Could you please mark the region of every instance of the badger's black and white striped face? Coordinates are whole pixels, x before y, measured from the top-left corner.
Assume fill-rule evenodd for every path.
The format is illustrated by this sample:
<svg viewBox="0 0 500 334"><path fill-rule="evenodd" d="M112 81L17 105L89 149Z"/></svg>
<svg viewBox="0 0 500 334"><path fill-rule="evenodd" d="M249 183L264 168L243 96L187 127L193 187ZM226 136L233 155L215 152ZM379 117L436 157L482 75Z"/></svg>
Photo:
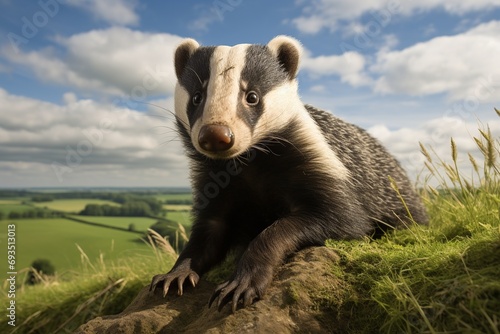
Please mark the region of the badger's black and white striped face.
<svg viewBox="0 0 500 334"><path fill-rule="evenodd" d="M294 116L294 110L303 109L303 105L298 96L296 79L301 51L301 46L294 38L279 36L269 42L266 46L245 44L232 46L201 47L195 40L187 39L178 46L175 53L175 67L178 80L175 93L175 107L176 117L190 135L192 144L197 151L208 157L216 159L226 159L235 157L243 153L270 134L284 128Z"/></svg>

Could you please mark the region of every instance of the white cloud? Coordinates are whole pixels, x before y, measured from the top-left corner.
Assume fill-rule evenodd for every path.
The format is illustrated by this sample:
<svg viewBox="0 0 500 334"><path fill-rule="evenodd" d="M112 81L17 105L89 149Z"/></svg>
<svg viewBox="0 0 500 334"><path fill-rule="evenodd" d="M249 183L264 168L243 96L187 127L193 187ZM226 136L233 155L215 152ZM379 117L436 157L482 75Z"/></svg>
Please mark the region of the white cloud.
<svg viewBox="0 0 500 334"><path fill-rule="evenodd" d="M376 125L368 129L368 132L380 140L389 151L396 156L403 166L410 174L412 179L416 179L417 175L423 170L425 158L420 152L418 142L422 143L429 151L432 150L438 156L433 158L437 162L437 157L448 163L452 163L451 154L451 146L450 141L452 137L455 142L458 150L458 167L462 171L464 176L468 177L472 175L472 168L468 156L468 152L476 158L477 162L481 164L483 160L482 155L474 141L473 137L480 138L480 135L477 129L481 128L485 129L486 125L490 128L493 138L500 138L500 119L495 119L489 120L488 123L481 126L474 122L467 122L459 118L453 117L443 117L430 120L420 127L391 129L384 125ZM424 171L422 176L429 175L428 171Z"/></svg>
<svg viewBox="0 0 500 334"><path fill-rule="evenodd" d="M401 93L415 96L442 93L446 93L451 100L473 99L478 103L500 101L500 68L498 64L498 56L500 52L500 21L493 21L482 24L464 33L452 36L440 36L398 51L382 50L378 55L375 63L371 68L372 73L379 75L374 88L376 92L385 93Z"/></svg>
<svg viewBox="0 0 500 334"><path fill-rule="evenodd" d="M80 8L89 12L98 19L113 25L135 25L139 23L139 17L135 12L137 1L133 0L108 0L104 1L94 0L64 0L64 3L70 5Z"/></svg>
<svg viewBox="0 0 500 334"><path fill-rule="evenodd" d="M370 78L364 74L365 64L366 62L364 56L356 52L349 51L341 55L334 55L311 57L307 51L303 61L302 59L301 69L314 77L318 77L334 75L338 75L341 79L342 82L346 82L353 86L359 86L368 84L370 82Z"/></svg>
<svg viewBox="0 0 500 334"><path fill-rule="evenodd" d="M215 12L213 10L203 10L203 14L198 17L189 23L189 28L195 31L207 32L208 30L209 25L213 24L213 23L218 21L222 21L222 18Z"/></svg>
<svg viewBox="0 0 500 334"><path fill-rule="evenodd" d="M178 140L171 140L177 136L174 130L173 118L170 114L156 108L147 113L140 112L90 100L78 100L74 94L64 94L64 104L59 105L21 96L12 95L0 88L0 178L2 187L21 186L155 186L187 185L187 162ZM172 100L158 102L172 111ZM163 117L153 117L159 114Z"/></svg>
<svg viewBox="0 0 500 334"><path fill-rule="evenodd" d="M481 104L500 102L500 68L497 63L500 52L500 21L491 21L477 26L465 32L450 36L441 36L398 50L393 49L398 43L398 39L392 34L385 36L377 54L372 58L353 51L348 51L340 55L323 55L314 57L306 50L301 69L314 78L334 75L340 77L341 81L354 87L369 86L377 94L395 94L418 97L439 94L444 94L448 99L448 103L453 103L452 108L457 109L469 113L476 111Z"/></svg>
<svg viewBox="0 0 500 334"><path fill-rule="evenodd" d="M359 20L363 15L368 14L372 15L372 20L384 26L391 20L394 15L398 15L409 16L417 12L440 9L455 15L462 15L468 12L486 10L500 6L500 0L451 0L447 1L439 0L412 1L392 0L364 0L360 1L344 0L319 0L311 2L297 1L298 5L303 7L303 14L291 21L296 27L300 31L304 33L315 34L325 28L333 31L338 29L341 23L348 21Z"/></svg>
<svg viewBox="0 0 500 334"><path fill-rule="evenodd" d="M74 35L68 38L58 37L57 41L64 49L64 56L50 48L29 52L25 52L6 47L1 50L1 54L11 63L21 67L31 69L39 79L46 82L67 85L84 90L109 94L131 96L138 100L143 100L147 96L161 94L173 93L176 80L173 67L173 50L182 38L174 35L163 33L147 33L120 27L115 27L103 30L95 30Z"/></svg>
<svg viewBox="0 0 500 334"><path fill-rule="evenodd" d="M231 15L232 12L244 2L241 0L233 0L229 1L214 1L209 4L199 4L195 5L195 11L199 14L196 18L187 25L191 30L204 32L208 31L208 27L215 22L223 22L227 15Z"/></svg>
<svg viewBox="0 0 500 334"><path fill-rule="evenodd" d="M309 88L310 93L311 92L316 93L325 93L327 91L325 86L323 85L315 85Z"/></svg>

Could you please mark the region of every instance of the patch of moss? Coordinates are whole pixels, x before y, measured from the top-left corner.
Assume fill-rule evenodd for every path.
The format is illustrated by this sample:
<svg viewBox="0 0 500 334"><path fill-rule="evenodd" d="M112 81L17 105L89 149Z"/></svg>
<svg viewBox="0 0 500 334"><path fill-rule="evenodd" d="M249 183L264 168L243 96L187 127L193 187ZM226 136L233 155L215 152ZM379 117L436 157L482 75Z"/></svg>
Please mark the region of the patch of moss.
<svg viewBox="0 0 500 334"><path fill-rule="evenodd" d="M303 287L299 284L294 282L291 282L288 286L284 292L285 292L284 297L284 304L287 305L293 305L298 303L301 299L301 295L300 291L303 291Z"/></svg>

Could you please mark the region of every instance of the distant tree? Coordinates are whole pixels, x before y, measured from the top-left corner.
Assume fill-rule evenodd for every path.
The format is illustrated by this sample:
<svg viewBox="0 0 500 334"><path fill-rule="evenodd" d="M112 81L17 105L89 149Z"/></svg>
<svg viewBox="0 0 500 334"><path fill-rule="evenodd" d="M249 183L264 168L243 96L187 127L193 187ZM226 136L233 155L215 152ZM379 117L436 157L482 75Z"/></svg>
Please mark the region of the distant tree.
<svg viewBox="0 0 500 334"><path fill-rule="evenodd" d="M45 259L36 259L31 265L31 269L28 274L27 278L26 283L30 285L34 285L40 282L40 277L49 276L53 276L55 273L55 268L49 260Z"/></svg>
<svg viewBox="0 0 500 334"><path fill-rule="evenodd" d="M157 214L163 210L163 203L162 203L155 198L151 197L147 197L149 198L144 198L143 201L145 202L149 205L150 209L153 214Z"/></svg>
<svg viewBox="0 0 500 334"><path fill-rule="evenodd" d="M131 223L130 225L129 223L128 230L132 232L136 232L137 230L136 225L133 223Z"/></svg>
<svg viewBox="0 0 500 334"><path fill-rule="evenodd" d="M36 215L36 211L34 210L27 210L22 213L22 218L34 218Z"/></svg>
<svg viewBox="0 0 500 334"><path fill-rule="evenodd" d="M123 215L126 216L147 216L152 214L152 211L150 207L147 202L141 201L134 201L132 202L127 202L122 205Z"/></svg>
<svg viewBox="0 0 500 334"><path fill-rule="evenodd" d="M11 211L8 216L9 219L18 219L22 218L22 214L19 212L15 211Z"/></svg>
<svg viewBox="0 0 500 334"><path fill-rule="evenodd" d="M192 205L193 203L194 202L190 199L172 199L171 200L167 200L166 199L165 204L184 205Z"/></svg>
<svg viewBox="0 0 500 334"><path fill-rule="evenodd" d="M34 196L30 199L34 202L46 202L53 201L53 196L49 194L41 194Z"/></svg>
<svg viewBox="0 0 500 334"><path fill-rule="evenodd" d="M113 201L121 203L123 202L121 206L116 206L107 204L101 205L91 204L87 204L84 209L79 213L80 215L97 216L149 216L159 214L162 210L162 203L153 198L143 197L132 197L128 195L120 195L122 196L114 195L117 197L113 197Z"/></svg>
<svg viewBox="0 0 500 334"><path fill-rule="evenodd" d="M101 206L100 205L92 204L87 204L84 209L80 213L80 215L95 216L103 216L103 210Z"/></svg>

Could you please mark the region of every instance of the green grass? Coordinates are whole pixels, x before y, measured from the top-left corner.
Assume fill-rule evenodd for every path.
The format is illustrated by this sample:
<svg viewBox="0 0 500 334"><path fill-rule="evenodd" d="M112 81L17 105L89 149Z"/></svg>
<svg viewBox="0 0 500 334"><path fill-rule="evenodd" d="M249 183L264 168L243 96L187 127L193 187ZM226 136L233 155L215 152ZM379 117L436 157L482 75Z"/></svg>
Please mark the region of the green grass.
<svg viewBox="0 0 500 334"><path fill-rule="evenodd" d="M422 147L429 173L422 191L431 219L429 226L413 226L409 229L395 231L378 240L328 241L327 245L340 253L340 263L332 263L331 270L341 281L340 287L307 292L316 303L315 310L321 310L328 319L340 319L338 332L357 333L500 333L500 139L492 137L488 130L483 128L481 137L473 139L483 154L484 163L470 159L475 172L474 177L465 177L457 167L458 156L455 142L451 142L451 159L436 156L429 148ZM152 275L166 270L174 261L166 261L168 255L154 249L141 257L116 260L111 266L94 261L94 269L87 268L71 282L60 280L33 287L20 287L16 301L18 322L17 332L53 333L63 328L70 332L84 322L98 315L117 313L127 306L140 288L148 283ZM41 237L34 233L27 236L19 229L19 242L24 239L34 242ZM0 332L11 331L5 320L0 320ZM432 178L438 187L429 186ZM5 296L0 304L7 305ZM19 244L19 250L29 246ZM1 226L3 232L7 227Z"/></svg>
<svg viewBox="0 0 500 334"><path fill-rule="evenodd" d="M117 227L128 229L130 224L134 224L137 231L141 231L146 232L149 227L154 224L157 220L152 218L144 217L114 217L92 216L81 216L75 215L74 217L78 219L103 224L108 226Z"/></svg>
<svg viewBox="0 0 500 334"><path fill-rule="evenodd" d="M458 167L458 150L453 138L450 143L451 153L449 158L438 157L431 149L421 146L428 171L427 181L439 184L436 188L425 183L423 193L431 219L429 227L415 226L408 230L394 231L378 241L331 241L327 244L340 253L341 261L333 270L346 283L341 294L341 302L337 302L339 295L326 297L319 302L327 305L333 315L339 318L350 317L349 328L354 328L356 332L419 333L500 333L500 140L492 136L488 129L481 129L479 138L473 138L483 155L482 165L468 155L475 176L464 176Z"/></svg>
<svg viewBox="0 0 500 334"><path fill-rule="evenodd" d="M125 258L143 255L148 252L147 246L138 240L139 234L88 225L65 219L24 219L12 221L0 221L0 244L5 244L8 223L16 225L17 270L28 267L35 259L42 258L50 260L58 272L62 273L68 270L78 270L81 266L81 254L77 247L77 244L84 250L91 261L95 262L102 254L105 261L111 261L121 258Z"/></svg>
<svg viewBox="0 0 500 334"><path fill-rule="evenodd" d="M0 333L38 333L42 334L63 333L71 333L81 324L101 314L116 314L123 310L123 306L129 304L141 288L150 283L151 277L156 274L163 272L172 266L174 260L171 256L158 252L149 251L149 253L139 258L123 259L117 261L112 265L94 262L92 267L87 266L73 277L72 281L67 281L63 279L48 280L37 286L29 286L23 285L18 287L16 297L16 327L14 328L8 325L5 319L0 319ZM1 299L2 305L7 305L6 298L3 295Z"/></svg>
<svg viewBox="0 0 500 334"><path fill-rule="evenodd" d="M93 199L62 199L58 200L47 202L34 203L35 206L42 208L47 208L53 210L71 213L77 213L83 210L87 204L95 204L102 205L106 204L115 206L119 206L119 204L107 200Z"/></svg>

